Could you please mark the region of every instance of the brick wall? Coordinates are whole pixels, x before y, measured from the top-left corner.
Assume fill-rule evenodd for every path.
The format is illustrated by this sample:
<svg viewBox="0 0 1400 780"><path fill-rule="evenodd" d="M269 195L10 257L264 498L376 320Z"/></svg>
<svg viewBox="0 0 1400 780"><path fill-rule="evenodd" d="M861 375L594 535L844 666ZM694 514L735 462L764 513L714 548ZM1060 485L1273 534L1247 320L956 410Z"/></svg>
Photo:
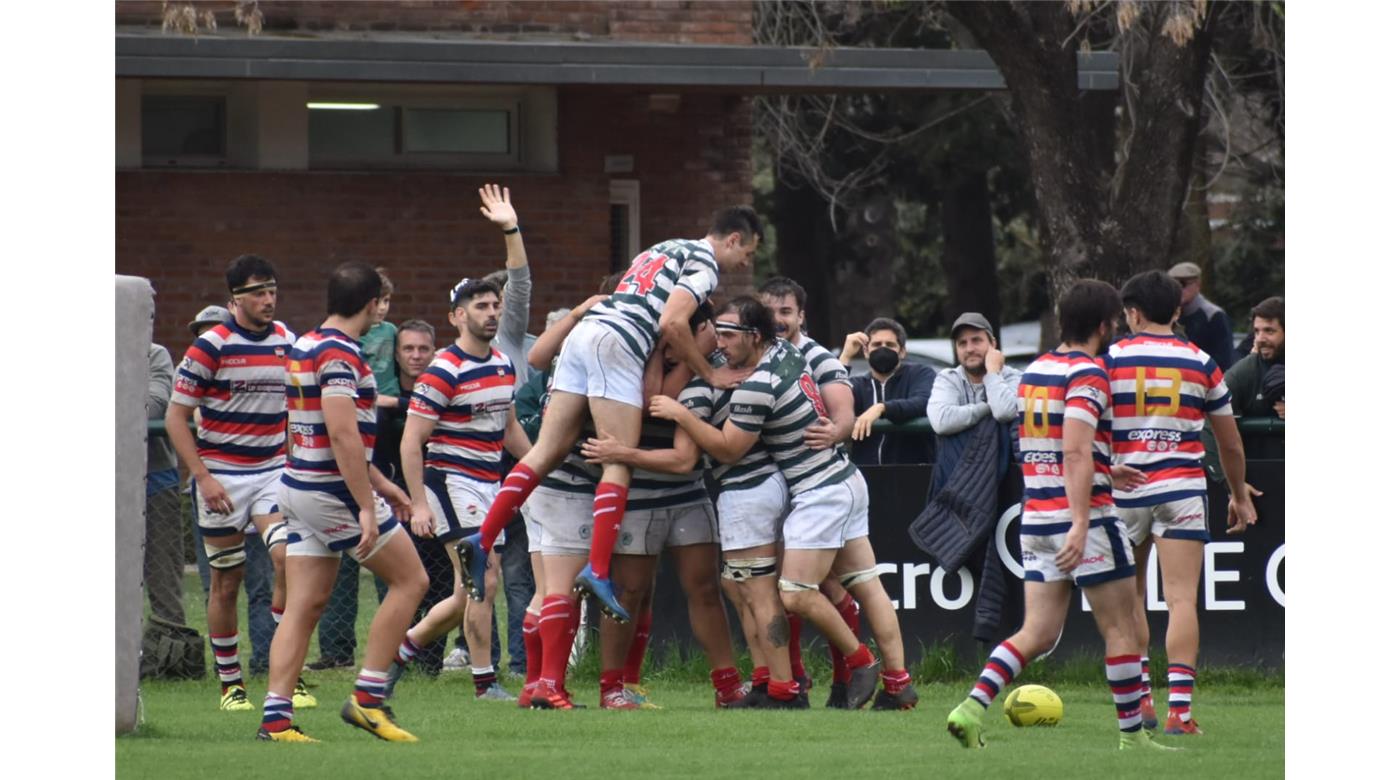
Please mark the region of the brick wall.
<svg viewBox="0 0 1400 780"><path fill-rule="evenodd" d="M448 2L260 2L266 30L341 31L423 31L468 33L485 37L588 38L702 44L752 44L752 4L748 2L697 2L618 0L594 0L573 2L494 2L472 1ZM116 23L124 25L160 26L161 2L117 2ZM197 9L214 9L220 28L235 28L232 0L193 3Z"/></svg>
<svg viewBox="0 0 1400 780"><path fill-rule="evenodd" d="M440 345L447 342L446 290L461 276L482 274L503 266L503 238L479 213L476 187L493 178L510 187L519 211L535 283L530 330L538 333L549 309L574 305L592 292L609 264L608 180L602 169L605 154L633 154L636 172L617 176L641 180L641 246L669 238L702 236L710 213L721 205L751 202L750 107L746 99L715 94L685 94L675 114L648 112L645 96L595 88L566 88L559 91L560 173L489 177L477 174L214 171L117 171L116 180L117 227L116 272L149 277L157 290L155 339L178 357L190 340L184 324L204 305L221 303L227 298L221 272L229 260L243 252L261 253L279 267L279 317L300 332L319 323L324 313L326 275L338 262L355 259L386 266L397 287L390 318L396 322L419 316L440 328ZM752 285L749 273L722 282L730 294Z"/></svg>

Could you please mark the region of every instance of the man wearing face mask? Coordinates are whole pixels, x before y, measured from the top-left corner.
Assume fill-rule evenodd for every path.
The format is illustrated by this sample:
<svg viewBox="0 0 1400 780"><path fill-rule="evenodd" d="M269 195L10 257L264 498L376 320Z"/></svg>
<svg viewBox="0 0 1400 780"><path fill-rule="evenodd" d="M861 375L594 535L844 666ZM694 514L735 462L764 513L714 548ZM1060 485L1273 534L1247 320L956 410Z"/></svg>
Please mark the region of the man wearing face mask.
<svg viewBox="0 0 1400 780"><path fill-rule="evenodd" d="M886 419L896 423L914 419L924 414L935 377L933 369L925 365L905 362L907 334L903 326L892 318L877 317L863 331L848 334L840 359L847 367L857 354L863 354L869 362L870 372L853 376L851 380L857 417L852 432L852 460L859 465L933 463L933 443L931 435L872 434L871 430L875 420Z"/></svg>

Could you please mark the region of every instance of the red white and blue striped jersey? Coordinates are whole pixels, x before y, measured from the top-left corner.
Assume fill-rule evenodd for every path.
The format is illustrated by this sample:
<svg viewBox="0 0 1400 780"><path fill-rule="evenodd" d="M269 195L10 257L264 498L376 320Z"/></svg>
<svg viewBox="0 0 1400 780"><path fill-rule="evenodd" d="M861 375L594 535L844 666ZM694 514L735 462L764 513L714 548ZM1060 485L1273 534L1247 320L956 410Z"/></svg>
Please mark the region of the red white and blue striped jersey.
<svg viewBox="0 0 1400 780"><path fill-rule="evenodd" d="M170 401L200 410L196 439L199 457L212 473L252 473L281 468L285 459L286 426L285 363L295 336L281 323L276 321L263 333L248 331L233 323L219 324L204 333L188 349L178 369Z"/></svg>
<svg viewBox="0 0 1400 780"><path fill-rule="evenodd" d="M371 461L376 435L376 415L374 406L377 390L373 371L363 356L356 340L336 329L318 328L300 337L292 348L286 373L285 388L289 421L289 453L282 481L293 487L307 489L307 483L314 483L314 489L346 490L329 438L322 406L323 398L343 397L355 400L357 426L365 449L365 462Z"/></svg>
<svg viewBox="0 0 1400 780"><path fill-rule="evenodd" d="M438 354L416 382L407 414L431 420L436 424L428 441L425 467L457 473L478 481L496 484L502 477L502 455L505 431L514 396L515 370L509 358L493 347L486 357L474 357L454 343Z"/></svg>
<svg viewBox="0 0 1400 780"><path fill-rule="evenodd" d="M1065 489L1063 424L1067 420L1075 420L1094 426L1093 455L1094 471L1089 516L1091 526L1111 522L1114 512L1111 477L1112 451L1112 426L1108 376L1101 362L1082 352L1060 352L1051 350L1028 366L1021 379L1018 401L1021 417L1019 432L1024 486L1022 533L1053 534L1068 531L1071 524L1070 504Z"/></svg>
<svg viewBox="0 0 1400 780"><path fill-rule="evenodd" d="M1209 354L1178 336L1141 333L1111 345L1106 362L1113 402L1113 450L1115 462L1136 468L1147 474L1147 483L1130 491L1114 493L1115 503L1129 507L1149 506L1202 495L1207 488L1202 462L1205 451L1201 436L1207 414L1231 414L1231 398L1221 371Z"/></svg>

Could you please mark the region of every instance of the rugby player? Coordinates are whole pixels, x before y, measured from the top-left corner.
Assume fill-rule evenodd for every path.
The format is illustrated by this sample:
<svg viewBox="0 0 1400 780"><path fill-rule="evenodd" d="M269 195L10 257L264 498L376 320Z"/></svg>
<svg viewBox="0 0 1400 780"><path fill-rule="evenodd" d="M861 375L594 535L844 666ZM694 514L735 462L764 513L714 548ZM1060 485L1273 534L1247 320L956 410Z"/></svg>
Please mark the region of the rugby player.
<svg viewBox="0 0 1400 780"><path fill-rule="evenodd" d="M994 650L969 696L948 715L947 730L965 747L983 748L983 716L993 700L1030 660L1052 649L1060 634L1073 593L1072 583L1084 591L1106 648L1106 673L1118 713L1119 748L1171 749L1153 742L1142 727L1141 692L1134 614L1133 559L1122 522L1115 515L1111 485L1112 401L1107 374L1095 356L1107 340L1122 306L1114 287L1098 280L1079 280L1060 298L1057 309L1062 344L1034 361L1023 374L1018 392L1021 420L1019 432L1025 490L1020 541L1024 568L1025 614L1021 628Z"/></svg>
<svg viewBox="0 0 1400 780"><path fill-rule="evenodd" d="M252 711L254 706L247 696L238 653L237 596L243 576L245 530L251 521L261 535L274 566L274 583L270 609L275 622L282 620L286 602L285 563L286 528L276 497L278 479L286 457L286 424L285 361L295 337L282 323L274 320L277 300L276 270L270 262L256 255L241 255L228 264L225 275L230 295L231 320L218 323L197 337L179 366L164 424L172 444L193 479L199 531L209 560L211 576L207 610L210 639L221 688L220 708L229 711ZM292 690L296 707L315 707L317 703L299 676ZM198 409L198 439L189 432L189 421Z"/></svg>
<svg viewBox="0 0 1400 780"><path fill-rule="evenodd" d="M846 707L862 708L875 693L878 678L883 678L890 708L910 708L918 700L903 666L902 639L893 607L876 574L874 555L868 539L868 496L864 481L838 447L812 450L804 443L803 432L826 412L816 386L800 354L787 340L777 338L772 316L755 298L739 297L729 303L715 322L719 343L731 367L755 366L753 374L731 395L729 417L720 429L691 414L683 405L662 395L651 398L652 415L675 421L711 456L722 463L738 463L760 438L781 470L789 487L791 510L783 524L784 552L778 589L785 609L811 621L841 652L852 671ZM884 657L883 670L867 647L860 643L832 604L818 593L819 583L832 572L867 605L875 638ZM788 687L770 679L768 697L802 708L795 679Z"/></svg>
<svg viewBox="0 0 1400 780"><path fill-rule="evenodd" d="M380 276L369 264L353 262L339 265L329 278L326 321L294 343L286 371L289 453L276 499L287 517L287 609L271 645L268 690L258 739L288 742L317 742L292 725L293 705L289 697L306 654L310 636L333 589L342 552L346 551L389 586L370 625L363 663L351 696L341 709L342 720L387 741L415 742L417 738L397 725L392 710L384 704L384 691L396 651L427 588L428 579L413 544L385 500L404 518L412 513L408 497L369 463L376 435L375 378L356 341L369 326L381 294Z"/></svg>
<svg viewBox="0 0 1400 780"><path fill-rule="evenodd" d="M642 371L658 340L664 337L681 361L713 384L727 387L738 381L731 371L712 368L697 346L689 327L689 318L717 286L719 271L746 268L761 238L761 224L750 207L733 207L718 212L706 236L698 240L675 239L655 245L637 257L612 296L592 307L565 342L552 380L551 413L544 416L538 441L506 477L480 533L467 537L465 548L472 554L463 562L473 580L472 597L481 600L487 551L543 476L558 466L577 442L585 415L591 415L598 432L612 437L625 446L634 447L639 442L643 404ZM611 556L624 512L632 473L624 464L606 465L595 493L589 562L576 577L575 590L593 592L604 611L624 621L630 618L615 597L608 574Z"/></svg>
<svg viewBox="0 0 1400 780"><path fill-rule="evenodd" d="M456 568L461 566L456 547L459 540L478 528L498 487L503 449L519 455L528 450L529 441L516 419L513 405L515 370L509 358L490 345L501 319L501 291L491 282L463 278L449 294L458 339L437 356L415 385L399 454L413 504L411 527L415 534L441 542ZM492 609L499 566L498 552L494 551L485 578L486 602L477 602L467 597L465 585L459 580L451 596L437 603L403 638L391 676L390 692L408 662L424 647L461 624L471 656L476 699L514 700L499 684L491 658ZM428 452L426 462L421 450L426 442ZM523 247L517 233L513 244Z"/></svg>
<svg viewBox="0 0 1400 780"><path fill-rule="evenodd" d="M1169 710L1164 733L1170 735L1202 733L1191 711L1199 636L1197 593L1205 543L1209 541L1202 432L1207 419L1219 444L1221 463L1230 489L1228 534L1241 533L1257 519L1246 481L1243 443L1233 417L1231 397L1221 371L1209 354L1171 330L1180 312L1181 284L1163 271L1147 271L1130 278L1120 290L1130 337L1110 346L1106 363L1113 401L1113 451L1115 463L1141 472L1146 477L1134 489L1114 490L1114 501L1140 564L1137 572L1138 596L1135 605L1143 685L1143 719L1149 729L1158 724L1151 694L1148 656L1149 630L1144 602L1149 548L1155 545L1168 611L1166 646L1168 660Z"/></svg>
<svg viewBox="0 0 1400 780"><path fill-rule="evenodd" d="M840 445L850 437L855 424L854 399L848 372L840 360L805 333L805 307L807 296L804 288L792 279L780 276L771 278L759 288L760 299L773 315L778 334L798 349L818 387L829 417L824 416L808 428L804 438L809 447L819 449ZM828 577L820 583L822 592L830 600L853 633L860 634L860 606L834 577ZM846 688L851 675L844 658L834 645L828 644L834 676L826 707L843 708L847 703ZM790 614L790 662L796 676L806 687L810 687L801 656L801 618Z"/></svg>

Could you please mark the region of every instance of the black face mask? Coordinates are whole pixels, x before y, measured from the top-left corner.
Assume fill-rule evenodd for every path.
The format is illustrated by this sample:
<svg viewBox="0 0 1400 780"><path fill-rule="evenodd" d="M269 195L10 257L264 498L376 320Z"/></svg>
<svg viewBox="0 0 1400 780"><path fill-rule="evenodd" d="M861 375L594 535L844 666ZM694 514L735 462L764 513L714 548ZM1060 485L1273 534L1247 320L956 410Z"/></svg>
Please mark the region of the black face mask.
<svg viewBox="0 0 1400 780"><path fill-rule="evenodd" d="M900 358L896 351L887 347L882 347L874 350L868 355L868 362L873 370L882 374L889 374L898 366Z"/></svg>

